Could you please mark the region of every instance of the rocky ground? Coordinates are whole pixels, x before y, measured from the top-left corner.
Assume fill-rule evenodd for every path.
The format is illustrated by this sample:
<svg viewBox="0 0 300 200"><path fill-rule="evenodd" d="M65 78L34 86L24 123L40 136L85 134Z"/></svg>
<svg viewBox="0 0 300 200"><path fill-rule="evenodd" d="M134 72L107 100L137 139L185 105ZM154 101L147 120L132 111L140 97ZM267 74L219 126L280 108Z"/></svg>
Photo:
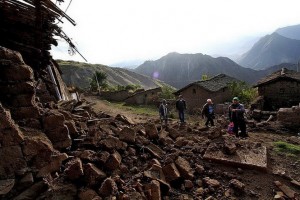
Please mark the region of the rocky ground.
<svg viewBox="0 0 300 200"><path fill-rule="evenodd" d="M171 121L168 127L162 127L156 117L147 115L138 115L112 107L94 97L84 97L87 101L77 102L71 101L50 105L43 121L45 135L37 129L20 127L25 142L22 147L24 156L16 156L19 160L24 160L23 167L18 166L2 153L1 157L7 162L13 163L15 168L20 170L14 178L8 178L0 182L1 199L123 199L153 199L257 199L297 199L300 192L299 184L300 180L299 158L291 157L276 153L273 149L273 142L280 140L300 145L300 137L276 129L276 125L269 124L249 126L249 138L244 140L238 139L226 133L226 127L228 123L225 118L219 116L215 127L207 128L203 126L203 121L192 120L183 125L178 124L176 120ZM258 158L262 153L266 148L266 157L253 163L245 163L241 160L230 162L232 158L246 158L256 154ZM61 138L57 139L56 130L63 127L68 126L70 138ZM222 153L228 160L220 162L209 157L208 152ZM2 112L9 119L9 114L2 108ZM55 142L56 150L52 147L51 143ZM11 120L11 127L16 127ZM271 127L277 132L270 132Z"/></svg>
<svg viewBox="0 0 300 200"><path fill-rule="evenodd" d="M207 167L210 176L213 174L220 178L216 179L221 181L226 184L227 179L227 185L231 175L233 177L242 181L246 186L244 192L240 193L236 196L230 196L228 190L225 196L221 198L222 195L216 198L235 199L272 199L276 196L278 188L275 187L274 181L280 181L291 187L299 193L299 185L290 183L290 181L295 180L299 183L300 179L300 158L292 157L273 151L274 145L273 143L277 141L283 141L299 145L300 138L295 136L295 133L291 133L283 129L283 130L275 124L259 123L253 127L248 127L250 137L246 141L253 143L257 143L261 144L267 148L267 170L260 170L252 169L248 166L238 167L229 163L225 164L213 163L210 161L202 160L200 165ZM156 116L142 115L135 115L130 112L119 109L114 109L108 104L101 101L96 97L88 96L90 97L85 97L90 101L97 102L92 108L97 112L103 110L113 116L120 113L130 117L130 118L139 123L158 122ZM182 137L188 137L199 136L199 132L189 130L194 128L204 132L204 138L209 131L203 128L204 120L196 116L189 118L189 121L183 129L178 126L176 120L171 120L171 124L176 128L185 132ZM204 153L195 152L196 156L195 160L202 159ZM218 121L220 122L217 126L225 128L221 131L225 132L226 124L221 120ZM218 141L218 137L210 141ZM193 163L192 159L186 159L188 160ZM249 196L247 196L247 191Z"/></svg>

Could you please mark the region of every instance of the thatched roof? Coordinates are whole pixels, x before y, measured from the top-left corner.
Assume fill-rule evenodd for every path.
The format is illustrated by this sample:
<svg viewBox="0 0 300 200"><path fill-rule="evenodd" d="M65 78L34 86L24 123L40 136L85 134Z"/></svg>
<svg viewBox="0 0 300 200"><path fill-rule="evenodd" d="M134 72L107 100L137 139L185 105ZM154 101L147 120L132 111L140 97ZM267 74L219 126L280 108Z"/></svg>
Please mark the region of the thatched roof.
<svg viewBox="0 0 300 200"><path fill-rule="evenodd" d="M199 86L206 90L211 92L215 92L220 90L228 86L229 83L236 82L240 82L240 80L234 78L226 75L224 74L219 74L207 80L203 80L192 83L182 88L174 93L176 95L180 93L184 90L192 86Z"/></svg>
<svg viewBox="0 0 300 200"><path fill-rule="evenodd" d="M253 87L257 87L274 82L280 80L292 80L298 82L300 82L300 72L297 72L293 70L289 70L285 68L282 68L282 69L275 72L265 77L257 82Z"/></svg>

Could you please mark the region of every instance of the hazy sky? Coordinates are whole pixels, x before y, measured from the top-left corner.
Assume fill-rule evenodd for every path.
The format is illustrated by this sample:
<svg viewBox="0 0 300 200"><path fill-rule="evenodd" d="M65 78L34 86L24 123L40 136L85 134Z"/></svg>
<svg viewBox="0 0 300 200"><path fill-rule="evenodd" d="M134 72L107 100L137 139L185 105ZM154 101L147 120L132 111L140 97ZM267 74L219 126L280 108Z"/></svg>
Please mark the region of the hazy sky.
<svg viewBox="0 0 300 200"><path fill-rule="evenodd" d="M152 60L160 58L170 52L214 54L220 53L221 49L227 44L242 38L252 36L263 36L272 32L278 28L291 25L300 24L300 0L73 0L70 5L66 13L77 22L76 27L65 21L62 25L63 29L77 47L81 53L85 56L89 63L96 63L109 65L120 62L134 60ZM70 60L85 61L77 55L70 56L67 51L67 44L63 41L59 46L52 51L54 58L58 58ZM67 0L60 6L64 11L71 0Z"/></svg>

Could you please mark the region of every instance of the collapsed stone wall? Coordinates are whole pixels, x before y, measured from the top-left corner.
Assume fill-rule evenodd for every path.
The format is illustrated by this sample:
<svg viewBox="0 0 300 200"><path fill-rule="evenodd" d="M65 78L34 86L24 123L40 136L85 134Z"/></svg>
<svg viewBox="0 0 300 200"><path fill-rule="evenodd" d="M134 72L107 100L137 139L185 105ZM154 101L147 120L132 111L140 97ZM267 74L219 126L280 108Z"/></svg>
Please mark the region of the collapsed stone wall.
<svg viewBox="0 0 300 200"><path fill-rule="evenodd" d="M25 64L20 54L17 52L4 48L0 48L0 85L1 91L0 96L0 100L4 106L11 110L12 117L20 123L26 124L27 126L32 127L41 128L41 125L39 119L42 115L42 111L38 101L36 101L36 82L34 79L34 73L31 67Z"/></svg>
<svg viewBox="0 0 300 200"><path fill-rule="evenodd" d="M15 190L21 190L34 183L39 185L35 186L39 188L44 188L45 184L41 178L50 173L59 170L62 161L66 159L67 155L58 151L69 147L72 145L70 134L76 132L75 123L71 120L66 120L64 116L58 110L46 108L39 100L36 94L37 88L39 84L35 81L34 72L31 67L25 64L21 55L17 52L1 47L0 50L0 146L0 155L1 159L0 170L0 180L6 180L5 184L14 186Z"/></svg>

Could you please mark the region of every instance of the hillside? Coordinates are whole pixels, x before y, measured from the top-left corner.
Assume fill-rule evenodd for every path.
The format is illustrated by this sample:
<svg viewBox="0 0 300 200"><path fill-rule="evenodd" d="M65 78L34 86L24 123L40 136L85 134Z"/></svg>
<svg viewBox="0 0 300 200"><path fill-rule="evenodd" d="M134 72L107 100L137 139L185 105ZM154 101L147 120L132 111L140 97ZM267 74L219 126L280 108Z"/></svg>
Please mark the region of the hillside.
<svg viewBox="0 0 300 200"><path fill-rule="evenodd" d="M244 68L240 66L228 58L222 57L214 58L208 55L204 55L200 53L196 54L188 54L170 53L165 56L155 61L147 61L135 69L136 72L142 74L149 76L155 77L177 88L180 88L188 84L202 79L202 75L207 75L210 77L221 73L226 74L237 79L245 81L249 83L254 83L261 77L260 73L252 69Z"/></svg>
<svg viewBox="0 0 300 200"><path fill-rule="evenodd" d="M297 25L296 25L280 28L275 31L276 32L281 35L288 38L293 39L295 39L300 40L300 24L299 24Z"/></svg>
<svg viewBox="0 0 300 200"><path fill-rule="evenodd" d="M66 84L78 87L84 89L89 88L89 83L95 71L101 71L107 74L107 81L109 85L122 85L137 84L146 89L158 87L164 83L153 79L144 75L141 75L129 70L121 68L114 68L99 64L91 64L79 62L57 60L60 67L62 72L63 72L62 77Z"/></svg>
<svg viewBox="0 0 300 200"><path fill-rule="evenodd" d="M283 63L297 63L300 57L300 40L291 39L282 36L277 33L273 33L262 38L256 43L255 43L253 47L240 58L238 62L241 66L248 67L254 69L264 69L270 66L277 65Z"/></svg>

